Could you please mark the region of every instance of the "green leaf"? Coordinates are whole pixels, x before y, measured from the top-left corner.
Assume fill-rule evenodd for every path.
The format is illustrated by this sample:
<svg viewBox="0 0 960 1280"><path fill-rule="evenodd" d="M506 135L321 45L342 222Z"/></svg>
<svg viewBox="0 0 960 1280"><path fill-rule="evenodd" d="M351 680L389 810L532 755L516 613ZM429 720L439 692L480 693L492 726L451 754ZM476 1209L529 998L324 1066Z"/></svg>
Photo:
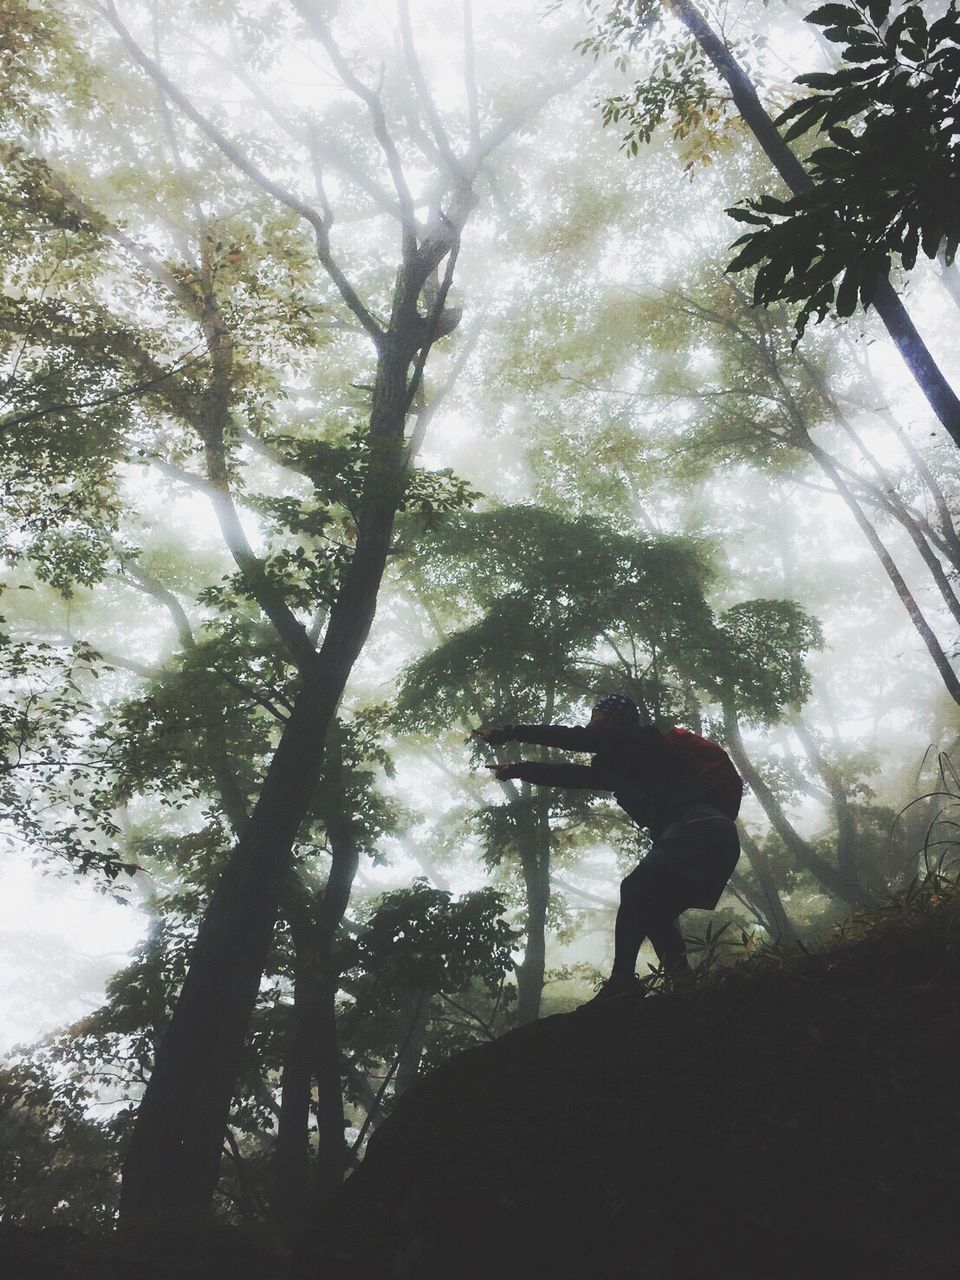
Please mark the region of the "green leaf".
<svg viewBox="0 0 960 1280"><path fill-rule="evenodd" d="M833 3L828 3L816 9L806 16L804 21L822 26L851 27L859 26L862 22L862 15L854 8L845 4Z"/></svg>
<svg viewBox="0 0 960 1280"><path fill-rule="evenodd" d="M796 82L817 89L825 89L830 90L836 87L836 73L815 72L796 77Z"/></svg>
<svg viewBox="0 0 960 1280"><path fill-rule="evenodd" d="M960 44L960 22L955 7L951 4L950 10L941 18L934 22L930 27L928 35L930 47L934 47L942 41L947 39Z"/></svg>
<svg viewBox="0 0 960 1280"><path fill-rule="evenodd" d="M762 215L753 210L739 206L735 206L726 209L725 212L731 218L739 222L757 225L772 226L771 218Z"/></svg>
<svg viewBox="0 0 960 1280"><path fill-rule="evenodd" d="M903 267L907 270L912 269L916 262L919 244L919 230L917 225L910 226L904 236L901 248L901 259Z"/></svg>
<svg viewBox="0 0 960 1280"><path fill-rule="evenodd" d="M867 10L871 19L875 26L878 26L885 22L889 14L890 8L890 0L868 0Z"/></svg>
<svg viewBox="0 0 960 1280"><path fill-rule="evenodd" d="M858 296L860 263L856 260L847 267L837 293L836 302L836 312L839 317L850 317L856 309Z"/></svg>
<svg viewBox="0 0 960 1280"><path fill-rule="evenodd" d="M903 11L893 19L884 36L884 42L889 50L892 52L896 50L901 34L906 26L907 16L906 11Z"/></svg>
<svg viewBox="0 0 960 1280"><path fill-rule="evenodd" d="M841 126L834 126L829 129L828 134L831 141L838 147L851 151L859 151L859 140L849 129Z"/></svg>
<svg viewBox="0 0 960 1280"><path fill-rule="evenodd" d="M803 130L807 129L819 118L824 114L831 104L831 98L825 97L808 98L793 104L784 110L775 122L780 125L795 117L799 117L798 122L792 127L797 128L799 124Z"/></svg>
<svg viewBox="0 0 960 1280"><path fill-rule="evenodd" d="M878 58L878 48L874 42L869 45L850 46L843 52L844 61L862 63L875 62ZM882 69L887 65L883 62L877 62L878 70Z"/></svg>
<svg viewBox="0 0 960 1280"><path fill-rule="evenodd" d="M735 273L757 264L766 256L766 245L761 231L741 238L737 243L747 242L741 251L728 265L726 269L728 273Z"/></svg>

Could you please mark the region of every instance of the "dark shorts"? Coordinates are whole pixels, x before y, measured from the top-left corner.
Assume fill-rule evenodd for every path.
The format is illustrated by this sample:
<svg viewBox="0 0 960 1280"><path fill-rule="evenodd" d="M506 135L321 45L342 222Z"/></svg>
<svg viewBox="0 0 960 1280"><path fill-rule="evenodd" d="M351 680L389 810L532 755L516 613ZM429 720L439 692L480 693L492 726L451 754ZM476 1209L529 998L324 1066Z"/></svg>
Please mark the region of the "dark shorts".
<svg viewBox="0 0 960 1280"><path fill-rule="evenodd" d="M711 806L698 806L686 813L682 819L667 826L656 840L648 853L623 884L636 892L657 897L674 917L689 908L714 910L739 859L740 845L735 823Z"/></svg>

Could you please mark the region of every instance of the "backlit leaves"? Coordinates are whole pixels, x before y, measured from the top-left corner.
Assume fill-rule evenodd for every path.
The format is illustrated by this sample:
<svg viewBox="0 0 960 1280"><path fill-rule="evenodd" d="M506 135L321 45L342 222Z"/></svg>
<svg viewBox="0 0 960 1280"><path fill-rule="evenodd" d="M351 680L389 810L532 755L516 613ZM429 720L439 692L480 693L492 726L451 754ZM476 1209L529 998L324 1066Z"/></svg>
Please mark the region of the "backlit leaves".
<svg viewBox="0 0 960 1280"><path fill-rule="evenodd" d="M801 75L796 82L816 91L788 106L778 119L788 141L815 129L828 142L812 151L807 164L811 187L781 201L769 196L729 211L734 218L756 227L735 241L739 251L729 266L735 272L763 263L755 281L754 300L765 305L778 299L799 305L797 328L800 335L811 316L821 319L831 311L843 318L872 303L877 281L886 277L897 258L906 270L914 267L919 251L932 258L944 247L951 262L960 238L960 134L957 117L960 97L960 17L953 0L944 15L929 27L920 3L900 4L892 20L887 0L824 5L806 19L824 27L827 38L841 45L842 65L834 71Z"/></svg>

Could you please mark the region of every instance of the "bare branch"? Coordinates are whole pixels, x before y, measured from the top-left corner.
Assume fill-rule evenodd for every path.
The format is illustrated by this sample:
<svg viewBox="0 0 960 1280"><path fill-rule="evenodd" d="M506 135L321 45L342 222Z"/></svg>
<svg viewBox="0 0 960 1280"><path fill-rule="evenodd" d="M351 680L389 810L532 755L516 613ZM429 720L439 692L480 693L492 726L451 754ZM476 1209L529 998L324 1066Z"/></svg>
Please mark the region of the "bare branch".
<svg viewBox="0 0 960 1280"><path fill-rule="evenodd" d="M398 0L402 44L408 68L438 149L445 162L457 180L466 181L466 173L459 159L454 152L425 79L413 39L408 0Z"/></svg>
<svg viewBox="0 0 960 1280"><path fill-rule="evenodd" d="M464 73L468 105L470 141L471 151L475 153L479 150L480 138L478 91L475 72L475 61L472 6L472 0L463 0L464 28Z"/></svg>
<svg viewBox="0 0 960 1280"><path fill-rule="evenodd" d="M195 641L191 624L183 607L176 595L163 585L160 581L137 564L121 561L122 567L126 573L140 589L164 605L172 619L182 646L187 649L195 648Z"/></svg>
<svg viewBox="0 0 960 1280"><path fill-rule="evenodd" d="M321 214L264 173L211 121L196 108L191 101L169 78L159 65L136 42L118 15L113 0L105 0L105 9L101 11L115 30L133 60L140 65L170 99L233 164L276 200L297 213L314 227L317 235L326 238L326 227Z"/></svg>
<svg viewBox="0 0 960 1280"><path fill-rule="evenodd" d="M314 229L319 259L340 292L344 300L374 340L379 342L384 328L368 310L331 255L327 225L321 213L263 173L218 127L196 108L187 96L173 83L162 69L137 43L119 18L113 0L105 0L106 8L98 10L116 31L131 57L161 88L166 95L235 166L260 188L308 222Z"/></svg>
<svg viewBox="0 0 960 1280"><path fill-rule="evenodd" d="M478 317L477 322L473 324L468 334L464 337L460 351L447 378L428 403L417 413L415 426L406 447L404 455L404 466L407 470L412 466L422 446L429 425L444 399L449 395L473 352L479 339L483 317Z"/></svg>
<svg viewBox="0 0 960 1280"><path fill-rule="evenodd" d="M343 83L365 103L371 116L373 130L388 165L397 195L404 234L405 251L412 254L416 249L416 222L412 197L406 179L397 147L389 133L379 93L363 83L349 65L310 0L292 0L293 5L300 14L315 37L324 47Z"/></svg>

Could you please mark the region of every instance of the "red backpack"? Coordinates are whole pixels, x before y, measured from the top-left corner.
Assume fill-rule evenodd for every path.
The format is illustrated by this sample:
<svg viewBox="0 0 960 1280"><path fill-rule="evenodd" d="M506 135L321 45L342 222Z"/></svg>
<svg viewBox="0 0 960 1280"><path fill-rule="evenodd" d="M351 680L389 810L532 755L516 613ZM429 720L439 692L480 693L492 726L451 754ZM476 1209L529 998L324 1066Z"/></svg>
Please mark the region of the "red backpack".
<svg viewBox="0 0 960 1280"><path fill-rule="evenodd" d="M743 789L743 782L727 753L717 744L692 731L675 726L665 733L664 740L677 755L687 770L701 782L715 805L731 819L735 819L739 811Z"/></svg>

